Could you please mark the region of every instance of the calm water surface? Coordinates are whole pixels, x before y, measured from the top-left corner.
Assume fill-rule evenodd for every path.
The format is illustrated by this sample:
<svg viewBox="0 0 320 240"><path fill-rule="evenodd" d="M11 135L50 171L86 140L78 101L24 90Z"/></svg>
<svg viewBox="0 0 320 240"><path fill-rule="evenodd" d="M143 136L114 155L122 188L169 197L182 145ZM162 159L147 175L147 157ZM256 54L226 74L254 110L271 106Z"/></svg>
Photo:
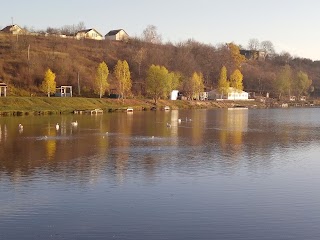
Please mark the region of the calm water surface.
<svg viewBox="0 0 320 240"><path fill-rule="evenodd" d="M112 113L101 116L88 116L84 115L0 118L0 239L8 240L15 239L84 239L247 239L320 239L320 109L305 109L223 110L208 110L157 112ZM71 121L79 121L78 127L71 127ZM23 123L23 131L18 131L18 123ZM60 126L59 130L54 129L57 122ZM166 127L167 123L171 123L171 128Z"/></svg>

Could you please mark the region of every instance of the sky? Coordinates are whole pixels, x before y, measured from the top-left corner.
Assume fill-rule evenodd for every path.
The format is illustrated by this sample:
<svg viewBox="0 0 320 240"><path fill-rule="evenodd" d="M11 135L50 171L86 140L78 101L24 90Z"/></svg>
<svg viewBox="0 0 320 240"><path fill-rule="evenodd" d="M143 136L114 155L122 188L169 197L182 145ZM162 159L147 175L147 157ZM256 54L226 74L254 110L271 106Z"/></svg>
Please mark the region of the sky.
<svg viewBox="0 0 320 240"><path fill-rule="evenodd" d="M104 35L111 30L118 29L124 29L130 36L140 37L144 29L149 25L157 26L157 31L162 37L163 42L177 43L191 39L207 44L216 45L223 43L232 42L247 47L250 39L257 39L261 42L267 40L272 42L277 53L288 52L295 57L308 58L314 60L320 60L320 30L318 26L320 22L320 0L314 0L223 0L165 0L159 1L145 0L48 0L16 0L1 2L0 26L2 28L13 23L22 27L26 26L38 30L44 30L48 27L58 28L63 26L77 24L84 21L86 28L94 28L99 32Z"/></svg>

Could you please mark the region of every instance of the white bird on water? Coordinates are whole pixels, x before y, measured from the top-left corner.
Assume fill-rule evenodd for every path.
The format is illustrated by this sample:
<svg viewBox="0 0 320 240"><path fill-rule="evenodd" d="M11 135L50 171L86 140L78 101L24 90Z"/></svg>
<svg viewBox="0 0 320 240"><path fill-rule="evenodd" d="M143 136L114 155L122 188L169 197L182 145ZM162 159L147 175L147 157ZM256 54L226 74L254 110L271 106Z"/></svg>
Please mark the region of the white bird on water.
<svg viewBox="0 0 320 240"><path fill-rule="evenodd" d="M73 122L71 122L71 125L75 127L79 125L78 124L77 120Z"/></svg>
<svg viewBox="0 0 320 240"><path fill-rule="evenodd" d="M178 123L181 123L182 121L180 117L178 120Z"/></svg>
<svg viewBox="0 0 320 240"><path fill-rule="evenodd" d="M60 127L58 123L56 123L55 127L57 131L58 131Z"/></svg>
<svg viewBox="0 0 320 240"><path fill-rule="evenodd" d="M22 133L23 131L23 125L19 123L18 127L19 133Z"/></svg>
<svg viewBox="0 0 320 240"><path fill-rule="evenodd" d="M171 124L170 123L166 123L166 125L169 129L171 126Z"/></svg>

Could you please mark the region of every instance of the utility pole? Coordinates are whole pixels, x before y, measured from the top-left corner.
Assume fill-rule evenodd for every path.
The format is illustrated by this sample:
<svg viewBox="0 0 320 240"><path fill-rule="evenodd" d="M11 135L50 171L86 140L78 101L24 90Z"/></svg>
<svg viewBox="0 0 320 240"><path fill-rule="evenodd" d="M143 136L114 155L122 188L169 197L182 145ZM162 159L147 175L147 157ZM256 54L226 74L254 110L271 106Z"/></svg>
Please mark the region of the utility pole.
<svg viewBox="0 0 320 240"><path fill-rule="evenodd" d="M30 57L30 45L29 43L28 47L27 58L29 63Z"/></svg>
<svg viewBox="0 0 320 240"><path fill-rule="evenodd" d="M78 74L78 95L80 96L81 95L80 90L80 80L79 71Z"/></svg>

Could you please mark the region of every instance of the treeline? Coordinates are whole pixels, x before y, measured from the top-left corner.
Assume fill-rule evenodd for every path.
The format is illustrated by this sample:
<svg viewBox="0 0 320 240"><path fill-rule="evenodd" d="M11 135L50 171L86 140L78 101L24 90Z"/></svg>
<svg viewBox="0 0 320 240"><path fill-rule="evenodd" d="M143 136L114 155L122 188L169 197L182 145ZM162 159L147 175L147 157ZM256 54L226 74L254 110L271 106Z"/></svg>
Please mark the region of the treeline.
<svg viewBox="0 0 320 240"><path fill-rule="evenodd" d="M94 88L98 65L103 62L107 64L109 69L113 70L119 60L126 61L130 69L132 85L130 94L134 96L147 96L148 92L146 88L150 66L164 67L170 73L175 73L179 80L178 90L187 91L186 79L200 79L203 83L203 89L209 90L217 88L222 68L226 68L228 82L231 81L231 75L238 71L243 75L243 84L244 90L263 94L268 92L274 96L310 94L316 94L320 88L320 62L308 59L296 58L287 53L278 54L274 53L267 55L264 60L246 59L241 55L239 46L233 43L214 46L190 40L176 44L168 43L162 44L158 36L153 36L145 31L145 37L150 37L150 41L143 39L132 39L127 42L105 41L65 39L52 36L51 37L22 35L16 36L0 34L0 79L13 87L26 90L25 92L17 90L12 94L32 94L37 95L41 94L40 87L43 81L45 72L50 69L55 73L57 85L72 85L75 89L74 93L83 96L96 96ZM118 92L118 82L112 70L108 81L110 85L108 92Z"/></svg>

